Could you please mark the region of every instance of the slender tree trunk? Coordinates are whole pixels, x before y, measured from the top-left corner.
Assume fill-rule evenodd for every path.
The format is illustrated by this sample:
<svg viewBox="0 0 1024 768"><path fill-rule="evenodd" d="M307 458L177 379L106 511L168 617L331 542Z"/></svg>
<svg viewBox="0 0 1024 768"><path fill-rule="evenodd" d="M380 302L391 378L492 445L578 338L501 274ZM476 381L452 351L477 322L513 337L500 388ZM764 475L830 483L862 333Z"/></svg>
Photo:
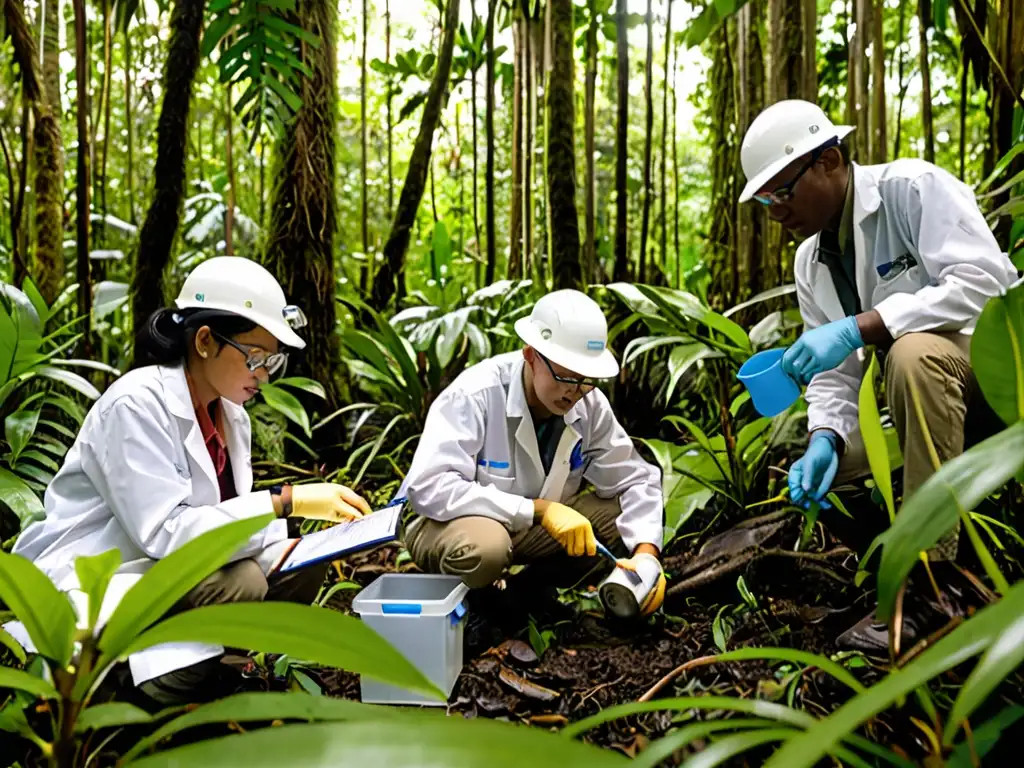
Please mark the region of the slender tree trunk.
<svg viewBox="0 0 1024 768"><path fill-rule="evenodd" d="M596 204L595 151L595 123L598 35L598 14L596 0L588 0L589 25L586 33L585 50L586 64L584 114L585 174L585 239L583 245L583 262L584 280L588 282L597 280L598 275L596 247Z"/></svg>
<svg viewBox="0 0 1024 768"><path fill-rule="evenodd" d="M924 143L924 153L926 161L935 163L934 133L929 58L929 47L927 32L932 23L931 0L918 0L920 59L920 68L922 84L922 111L921 115Z"/></svg>
<svg viewBox="0 0 1024 768"><path fill-rule="evenodd" d="M369 243L368 218L368 180L367 176L368 146L367 99L368 77L367 48L369 10L367 0L362 1L362 41L361 64L360 108L361 152L360 161L361 183L361 226L363 265L360 269L360 290L365 295L369 286L369 266L371 258Z"/></svg>
<svg viewBox="0 0 1024 768"><path fill-rule="evenodd" d="M876 0L872 16L873 40L872 71L872 150L872 163L884 163L887 158L887 125L885 83L885 60L884 12L885 6L884 0Z"/></svg>
<svg viewBox="0 0 1024 768"><path fill-rule="evenodd" d="M489 0L488 14L485 31L487 56L485 72L486 94L485 100L486 164L485 211L487 237L487 258L485 280L486 285L493 283L495 277L497 256L496 239L494 174L495 176L495 139L494 120L495 100L494 96L495 84L494 32L497 10L497 0ZM572 95L570 90L569 97L571 103Z"/></svg>
<svg viewBox="0 0 1024 768"><path fill-rule="evenodd" d="M100 197L100 213L104 219L108 212L107 197L107 160L110 143L110 132L112 69L112 0L105 0L104 5L103 33L104 37L104 71L102 85L103 92L101 98L104 131L98 178ZM105 223L101 230L103 240L106 241L106 229Z"/></svg>
<svg viewBox="0 0 1024 768"><path fill-rule="evenodd" d="M265 205L266 201L265 184L265 143L261 137L259 140L260 147L259 162L259 218L261 230L265 224Z"/></svg>
<svg viewBox="0 0 1024 768"><path fill-rule="evenodd" d="M756 3L748 3L736 15L737 29L736 94L737 136L743 136L752 122L764 107L765 70L759 33L764 21L764 7ZM737 298L758 293L765 287L773 284L775 279L765 254L767 219L763 206L736 206L738 235L736 242L738 260L745 284ZM737 145L736 163L738 168L739 158Z"/></svg>
<svg viewBox="0 0 1024 768"><path fill-rule="evenodd" d="M673 168L674 190L673 195L674 245L676 272L676 278L675 285L677 289L681 288L682 280L682 271L679 224L679 198L680 182L677 140L678 132L677 119L678 111L676 86L678 73L678 42L673 44L672 93L672 146Z"/></svg>
<svg viewBox="0 0 1024 768"><path fill-rule="evenodd" d="M279 280L289 300L305 308L310 326L303 335L308 344L296 372L313 378L326 386L329 408L337 408L343 401L341 386L335 374L340 358L336 333L334 241L337 232L336 173L337 74L336 25L337 4L328 0L299 0L288 21L313 34L320 42L319 48L300 41L297 54L313 75L302 78L299 94L302 104L283 136L277 141L270 221L264 264Z"/></svg>
<svg viewBox="0 0 1024 768"><path fill-rule="evenodd" d="M134 121L131 86L133 77L132 70L132 57L131 36L129 31L130 19L126 19L124 23L124 31L125 81L125 118L127 149L127 171L125 177L128 206L128 221L133 224L137 224L134 190Z"/></svg>
<svg viewBox="0 0 1024 768"><path fill-rule="evenodd" d="M535 126L536 109L535 104L536 91L534 77L532 19L527 9L524 13L524 42L525 98L524 109L526 117L523 158L524 169L523 184L524 195L523 204L523 227L524 231L523 250L523 276L528 277L533 274L534 204L533 198L534 170ZM528 4L528 0L523 0L524 4Z"/></svg>
<svg viewBox="0 0 1024 768"><path fill-rule="evenodd" d="M711 169L712 183L709 240L709 270L719 278L712 286L719 294L718 303L732 304L738 291L739 279L735 242L736 202L735 178L736 134L729 127L735 118L736 110L733 87L735 68L732 53L735 47L731 44L733 21L730 17L710 38L713 54L709 85L710 91L712 123L715 127L712 148Z"/></svg>
<svg viewBox="0 0 1024 768"><path fill-rule="evenodd" d="M996 27L997 32L994 50L1002 70L1012 87L1008 89L1002 77L994 66L990 66L991 117L990 121L989 156L994 163L1004 156L1020 138L1015 133L1015 112L1019 114L1019 100L1024 92L1024 11L1019 0L1004 0L1000 3ZM996 238L1004 249L1010 249L1009 241L1011 218L1003 216L995 228ZM1009 176L1024 170L1024 162L1019 155L1006 170ZM991 200L995 207L1009 201L1009 191ZM1017 132L1021 130L1018 123Z"/></svg>
<svg viewBox="0 0 1024 768"><path fill-rule="evenodd" d="M233 158L233 130L231 84L227 83L225 93L225 124L226 128L225 143L225 158L228 174L228 191L226 201L224 226L225 230L225 255L234 256L233 236L236 199L235 184L235 172Z"/></svg>
<svg viewBox="0 0 1024 768"><path fill-rule="evenodd" d="M451 69L453 48L458 21L459 0L448 0L444 21L442 38L434 73L425 104L419 131L413 149L405 182L403 186L391 232L384 247L384 262L374 281L373 294L373 307L384 310L404 279L404 258L410 239L410 234L425 187L430 166L433 136L439 121Z"/></svg>
<svg viewBox="0 0 1024 768"><path fill-rule="evenodd" d="M477 129L478 117L478 111L477 80L478 70L474 61L470 71L471 81L471 120L472 154L472 191L473 223L476 254L480 255L482 251L482 240L479 220L478 189L478 133ZM471 27L471 35L475 37L479 17L476 10L476 0L470 0L471 14L472 18ZM476 263L477 282L479 283L479 259Z"/></svg>
<svg viewBox="0 0 1024 768"><path fill-rule="evenodd" d="M904 51L902 43L897 46L898 52L898 78L900 90L898 100L896 123L896 132L892 158L899 158L900 154L902 131L902 119L903 105L907 87L904 83L905 63ZM899 8L899 14L897 39L903 42L905 34L906 10L907 2L901 2Z"/></svg>
<svg viewBox="0 0 1024 768"><path fill-rule="evenodd" d="M157 157L153 173L154 185L153 197L141 231L132 283L132 311L135 330L141 330L152 313L164 305L165 298L164 273L169 263L172 246L179 225L186 178L186 147L192 88L199 62L199 47L206 0L177 0L171 13L169 42L163 77L163 98L157 128ZM84 153L79 153L79 163Z"/></svg>
<svg viewBox="0 0 1024 768"><path fill-rule="evenodd" d="M82 354L85 358L91 355L91 282L89 253L90 199L90 140L88 128L89 102L89 80L87 74L87 52L85 0L72 0L75 28L76 67L77 137L78 141L76 178L77 182L76 198L77 302L77 310L85 325L80 327L83 334ZM201 7L197 16L201 22L202 14Z"/></svg>
<svg viewBox="0 0 1024 768"><path fill-rule="evenodd" d="M647 0L646 18L647 40L645 67L645 131L643 185L644 198L642 212L639 270L639 279L641 283L647 282L647 264L649 260L647 248L653 187L651 178L653 115L653 16L652 0Z"/></svg>
<svg viewBox="0 0 1024 768"><path fill-rule="evenodd" d="M966 141L967 129L966 124L969 83L969 62L965 49L961 57L960 97L959 104L959 145L958 149L959 165L959 177L960 181L965 181L966 147Z"/></svg>
<svg viewBox="0 0 1024 768"><path fill-rule="evenodd" d="M15 249L15 285L20 287L29 275L29 239L27 229L24 225L30 158L34 151L32 108L34 101L23 97L20 133L22 139L21 156L16 207L14 218L17 223L17 231L18 237Z"/></svg>
<svg viewBox="0 0 1024 768"><path fill-rule="evenodd" d="M518 7L514 5L512 27L513 41L513 60L512 131L510 159L512 174L512 182L509 217L510 225L510 246L507 270L509 279L519 279L522 275L521 256L522 252L523 208L523 176L522 153L523 129L523 68L522 64L523 46L522 19L517 16Z"/></svg>
<svg viewBox="0 0 1024 768"><path fill-rule="evenodd" d="M627 174L629 85L628 38L628 0L616 0L617 46L617 81L618 85L617 100L616 171L615 177L616 191L616 221L614 277L615 281L629 281L630 271L627 233L628 221Z"/></svg>
<svg viewBox="0 0 1024 768"><path fill-rule="evenodd" d="M535 122L541 132L540 148L543 159L538 170L540 190L538 196L542 212L538 218L540 223L540 237L536 240L537 250L534 261L537 283L547 285L547 271L550 267L551 244L550 239L550 204L547 185L548 141L550 127L546 108L547 102L547 76L550 70L551 52L550 25L550 4L545 4L544 9L544 17L534 28L539 39L535 40L535 82L540 90L541 97L535 96Z"/></svg>
<svg viewBox="0 0 1024 768"><path fill-rule="evenodd" d="M392 103L392 91L393 85L389 76L387 83L386 108L387 132L387 168L388 202L387 215L389 222L394 212L393 152L393 126ZM385 61L390 65L391 51L391 25L390 0L385 0Z"/></svg>
<svg viewBox="0 0 1024 768"><path fill-rule="evenodd" d="M665 60L664 69L662 123L661 186L660 196L661 201L660 230L661 234L660 245L660 263L663 270L667 268L668 263L667 250L667 229L668 225L667 212L668 197L667 190L668 142L668 109L670 86L670 79L672 0L666 0L666 23L664 56Z"/></svg>
<svg viewBox="0 0 1024 768"><path fill-rule="evenodd" d="M549 0L551 13L552 47L552 67L546 91L548 118L548 162L547 173L551 218L559 224L551 228L551 260L554 289L579 288L582 283L578 214L575 201L575 128L573 7L572 0Z"/></svg>
<svg viewBox="0 0 1024 768"><path fill-rule="evenodd" d="M800 9L802 50L801 61L802 83L800 91L804 99L816 103L818 99L817 29L817 0L802 0L802 5Z"/></svg>

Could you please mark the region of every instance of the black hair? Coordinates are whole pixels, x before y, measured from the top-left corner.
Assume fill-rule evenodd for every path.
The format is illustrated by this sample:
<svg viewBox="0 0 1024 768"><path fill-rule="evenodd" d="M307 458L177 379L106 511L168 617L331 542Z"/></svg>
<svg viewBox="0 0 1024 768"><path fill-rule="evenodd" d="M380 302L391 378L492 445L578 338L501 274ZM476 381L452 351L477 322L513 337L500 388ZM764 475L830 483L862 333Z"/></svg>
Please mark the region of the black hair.
<svg viewBox="0 0 1024 768"><path fill-rule="evenodd" d="M248 319L229 312L192 308L180 310L171 308L164 308L153 313L145 325L135 335L135 367L151 365L173 365L183 362L187 357L188 345L196 330L205 325L220 337L231 338L255 329L259 325Z"/></svg>

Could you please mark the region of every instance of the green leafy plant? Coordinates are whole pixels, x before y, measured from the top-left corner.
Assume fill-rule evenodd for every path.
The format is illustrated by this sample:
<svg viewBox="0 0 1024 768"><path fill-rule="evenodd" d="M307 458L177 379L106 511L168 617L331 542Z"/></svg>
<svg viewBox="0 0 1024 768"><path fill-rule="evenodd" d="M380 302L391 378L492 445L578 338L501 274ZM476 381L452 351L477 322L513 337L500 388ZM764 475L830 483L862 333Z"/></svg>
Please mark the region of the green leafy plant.
<svg viewBox="0 0 1024 768"><path fill-rule="evenodd" d="M91 703L99 685L115 663L138 651L167 642L194 641L273 652L351 670L437 698L441 694L418 670L367 626L353 618L321 608L288 603L241 603L206 606L162 619L166 612L195 585L229 561L247 539L273 519L270 514L229 524L189 542L167 558L156 562L124 596L106 624L98 625L99 610L119 561L116 550L76 561L76 569L88 605L87 614L78 616L71 603L35 565L20 557L0 553L0 598L21 621L44 665L44 674L0 667L0 686L26 693L31 699L15 698L6 704L0 726L17 731L37 745L52 765L69 766L77 764L83 732L99 727L110 728L150 721L149 715L125 703ZM30 725L21 710L38 698L51 701L48 729ZM248 698L236 699L240 719L254 717ZM224 719L235 719L230 699L217 703ZM285 699L284 717L291 704Z"/></svg>

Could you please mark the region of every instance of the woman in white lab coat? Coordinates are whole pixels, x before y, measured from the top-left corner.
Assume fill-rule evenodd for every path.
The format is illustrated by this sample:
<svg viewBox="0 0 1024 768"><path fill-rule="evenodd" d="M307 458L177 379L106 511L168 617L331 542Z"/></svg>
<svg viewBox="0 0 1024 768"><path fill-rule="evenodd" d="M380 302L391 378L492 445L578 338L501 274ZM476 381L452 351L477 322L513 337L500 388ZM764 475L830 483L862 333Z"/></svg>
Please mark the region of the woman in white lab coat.
<svg viewBox="0 0 1024 768"><path fill-rule="evenodd" d="M242 404L256 395L260 386L285 368L289 348L302 349L306 344L294 331L306 324L301 309L287 304L281 287L265 268L244 258L217 257L200 264L187 278L173 308L157 311L137 335L135 353L139 366L116 381L92 407L75 442L45 494L46 518L27 527L13 551L35 562L64 592L78 590L74 558L118 549L123 562L109 588L100 616L103 622L121 598L152 564L201 534L236 520L273 513L278 517L252 538L233 560L196 586L171 612L217 603L277 599L313 602L323 581L324 569L310 568L288 576L270 574L288 546L287 516L338 521L370 512L367 502L344 486L326 483L252 491L250 420ZM189 643L152 648L128 659L133 682L160 705L215 696L221 647Z"/></svg>

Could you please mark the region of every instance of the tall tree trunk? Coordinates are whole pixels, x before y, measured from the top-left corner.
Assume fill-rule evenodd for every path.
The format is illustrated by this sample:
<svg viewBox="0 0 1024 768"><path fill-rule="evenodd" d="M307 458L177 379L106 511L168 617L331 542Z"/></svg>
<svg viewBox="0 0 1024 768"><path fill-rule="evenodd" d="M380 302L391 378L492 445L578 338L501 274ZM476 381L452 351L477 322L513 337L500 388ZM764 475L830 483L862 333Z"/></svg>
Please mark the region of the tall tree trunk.
<svg viewBox="0 0 1024 768"><path fill-rule="evenodd" d="M493 283L495 277L497 256L496 241L494 176L495 172L495 141L494 120L495 100L494 96L495 84L494 30L496 22L497 0L489 0L488 14L485 31L487 56L485 71L486 95L485 99L486 165L485 212L487 243L487 258L485 280L486 285ZM570 101L573 96L570 90Z"/></svg>
<svg viewBox="0 0 1024 768"><path fill-rule="evenodd" d="M748 3L737 13L737 51L736 100L737 136L743 136L752 122L764 107L765 68L760 40L760 30L764 22L764 7L756 3ZM765 255L767 220L766 211L763 206L737 205L737 259L746 282L737 298L758 293L765 287L776 284L776 279ZM735 164L739 165L738 146Z"/></svg>
<svg viewBox="0 0 1024 768"><path fill-rule="evenodd" d="M514 6L512 11L513 57L512 130L510 161L512 173L512 182L509 217L510 225L510 246L507 270L509 279L519 279L522 275L521 256L522 252L523 210L523 178L522 155L523 127L523 68L522 64L523 48L523 21L518 15L518 6Z"/></svg>
<svg viewBox="0 0 1024 768"><path fill-rule="evenodd" d="M64 159L60 127L60 105L59 90L49 90L52 60L58 47L56 28L50 30L50 13L45 16L45 29L43 69L38 66L38 50L26 20L22 0L8 0L3 6L3 21L12 40L15 60L20 68L24 105L32 113L35 172L35 221L36 239L33 259L27 259L28 250L23 242L21 222L29 159L27 154L23 154L19 181L10 188L13 203L16 189L19 202L12 204L12 240L16 285L29 273L48 304L59 296L64 277L63 234L63 185ZM29 138L27 132L22 134L25 141Z"/></svg>
<svg viewBox="0 0 1024 768"><path fill-rule="evenodd" d="M628 52L628 0L616 0L617 50L617 115L615 183L616 187L616 218L614 276L615 281L629 281L630 275L627 229L628 225L627 170L628 138L629 74Z"/></svg>
<svg viewBox="0 0 1024 768"><path fill-rule="evenodd" d="M960 82L958 156L959 161L958 168L958 176L961 181L965 181L966 149L966 139L967 129L966 125L969 88L969 60L965 49L961 57L961 73Z"/></svg>
<svg viewBox="0 0 1024 768"><path fill-rule="evenodd" d="M443 27L443 34L433 77L425 103L418 134L415 142L391 231L383 251L384 260L381 268L375 277L373 288L373 307L383 311L399 287L399 281L404 281L404 258L410 239L410 234L424 191L430 166L433 136L441 116L445 92L450 74L455 36L458 23L459 0L448 0Z"/></svg>
<svg viewBox="0 0 1024 768"><path fill-rule="evenodd" d="M648 280L646 266L649 260L647 248L653 187L651 177L653 117L653 17L652 0L647 0L646 15L647 43L645 65L645 130L643 184L644 197L643 201L639 261L639 279L642 284Z"/></svg>
<svg viewBox="0 0 1024 768"><path fill-rule="evenodd" d="M772 103L785 99L801 98L810 101L817 101L817 69L815 40L817 15L814 0L768 0L770 58L771 62L769 70L772 74L768 81L771 91L768 100Z"/></svg>
<svg viewBox="0 0 1024 768"><path fill-rule="evenodd" d="M817 30L817 0L802 0L802 4L800 16L801 22L801 38L803 45L801 60L802 83L800 91L803 99L816 103L818 99Z"/></svg>
<svg viewBox="0 0 1024 768"><path fill-rule="evenodd" d="M125 177L128 206L128 221L133 224L137 223L134 193L134 121L131 86L133 76L132 71L132 57L131 36L129 30L130 18L126 18L124 22L124 35L125 79L124 83L125 91L125 117L127 152L127 167Z"/></svg>
<svg viewBox="0 0 1024 768"><path fill-rule="evenodd" d="M171 13L169 42L163 77L163 98L157 128L157 157L153 173L154 185L153 198L141 230L132 283L132 313L135 331L141 330L152 313L163 306L165 301L165 271L169 263L172 246L179 225L185 185L187 132L193 83L198 66L205 0L177 0Z"/></svg>
<svg viewBox="0 0 1024 768"><path fill-rule="evenodd" d="M387 170L388 202L387 215L389 221L393 215L394 211L393 153L393 139L392 90L393 86L390 76L387 81L386 108L387 134ZM391 51L391 23L390 0L385 0L385 61L390 65Z"/></svg>
<svg viewBox="0 0 1024 768"><path fill-rule="evenodd" d="M598 26L598 14L596 0L588 0L589 23L586 34L585 47L586 66L584 111L585 179L585 237L583 245L583 265L584 281L589 282L597 280L596 221L595 137L596 82L597 76Z"/></svg>
<svg viewBox="0 0 1024 768"><path fill-rule="evenodd" d="M540 190L538 197L542 209L538 219L540 223L540 235L535 242L537 247L534 261L536 282L547 285L547 272L550 266L550 202L548 198L549 190L546 182L547 176L549 123L546 108L546 79L550 71L551 53L550 26L550 4L544 4L544 19L539 19L533 30L536 35L534 48L535 54L535 83L544 97L539 99L535 94L535 122L541 133L540 147L543 159L538 171Z"/></svg>
<svg viewBox="0 0 1024 768"><path fill-rule="evenodd" d="M991 116L990 123L989 155L994 163L1004 156L1020 138L1014 135L1015 112L1020 106L1021 96L1024 92L1024 11L1019 0L1001 0L996 28L998 32L994 53L999 62L1002 73L994 66L990 67ZM994 231L1002 247L1009 249L1010 217L1003 216ZM1024 162L1019 155L1008 167L1008 176L1024 170ZM992 204L998 207L1009 200L1008 192L993 199ZM1011 87L1007 87L1004 76L1008 79Z"/></svg>
<svg viewBox="0 0 1024 768"><path fill-rule="evenodd" d="M583 281L580 259L580 244L578 216L575 200L575 124L573 10L572 0L549 0L551 13L552 47L552 66L546 96L548 115L548 156L547 179L552 220L559 223L551 228L551 259L554 289L579 288Z"/></svg>
<svg viewBox="0 0 1024 768"><path fill-rule="evenodd" d="M905 64L904 47L902 43L897 45L899 93L896 120L896 132L892 156L894 159L899 158L901 145L902 131L902 115L907 86L904 82ZM907 2L900 2L899 13L897 40L904 41Z"/></svg>
<svg viewBox="0 0 1024 768"><path fill-rule="evenodd" d="M885 57L884 14L885 4L884 0L876 0L872 16L873 42L871 91L872 95L872 163L885 163L887 157L887 148L885 76Z"/></svg>
<svg viewBox="0 0 1024 768"><path fill-rule="evenodd" d="M225 158L228 174L228 190L225 213L225 255L234 255L233 233L234 229L236 199L235 172L233 157L233 113L231 87L230 82L226 84L225 99L225 123L226 127L225 144Z"/></svg>
<svg viewBox="0 0 1024 768"><path fill-rule="evenodd" d="M478 107L477 82L478 70L474 63L470 70L471 82L471 129L472 151L472 193L473 223L476 253L479 258L482 250L482 240L479 220L478 187L478 133L477 129L478 117ZM476 9L476 0L470 0L471 12L471 35L474 41L479 22L479 18ZM479 284L479 259L477 259L475 270Z"/></svg>
<svg viewBox="0 0 1024 768"><path fill-rule="evenodd" d="M277 144L269 230L264 263L280 282L289 300L304 308L310 324L304 336L308 344L297 372L310 376L325 386L329 407L337 408L343 399L335 372L340 358L336 333L334 241L337 230L336 185L337 60L336 43L337 4L328 0L299 0L290 21L321 40L318 48L301 41L298 53L301 60L312 72L312 77L302 77L299 94L303 103Z"/></svg>
<svg viewBox="0 0 1024 768"><path fill-rule="evenodd" d="M682 268L680 244L679 219L679 198L680 182L677 140L678 132L677 119L678 111L676 86L678 73L678 52L679 44L677 41L673 46L672 93L672 147L674 190L673 194L674 246L676 273L675 285L678 290L682 285Z"/></svg>
<svg viewBox="0 0 1024 768"><path fill-rule="evenodd" d="M524 169L523 188L524 192L523 209L523 227L524 231L523 250L523 276L529 278L533 273L533 245L535 225L535 215L533 195L534 187L534 164L536 109L536 96L534 58L533 19L528 12L529 0L524 0L524 43L525 99L524 109L526 117L523 158Z"/></svg>
<svg viewBox="0 0 1024 768"><path fill-rule="evenodd" d="M109 151L110 141L111 94L112 78L112 0L105 0L104 5L103 33L104 37L104 69L101 100L104 130L98 177L100 196L100 213L104 218L108 212L107 197L107 159ZM101 230L103 240L106 240L106 228L105 223Z"/></svg>
<svg viewBox="0 0 1024 768"><path fill-rule="evenodd" d="M363 264L360 269L360 290L365 295L369 286L369 268L372 258L369 245L368 217L368 180L367 175L368 145L367 98L368 81L367 45L369 12L368 0L362 0L362 40L360 94L360 134L361 149L360 162L361 184L361 228Z"/></svg>
<svg viewBox="0 0 1024 768"><path fill-rule="evenodd" d="M919 37L920 53L920 68L922 84L922 111L921 115L924 144L925 161L935 163L934 132L929 59L929 47L927 32L932 23L931 0L918 0Z"/></svg>
<svg viewBox="0 0 1024 768"><path fill-rule="evenodd" d="M72 0L75 27L77 127L76 212L76 248L77 252L76 275L78 284L77 297L77 310L84 323L83 332L82 356L87 357L91 354L91 283L89 249L90 203L90 143L88 127L89 103L89 81L87 69L88 57L87 49L85 0ZM197 20L201 21L202 11L200 7Z"/></svg>
<svg viewBox="0 0 1024 768"><path fill-rule="evenodd" d="M667 268L668 261L667 252L667 209L668 199L667 188L668 140L668 109L670 86L671 32L672 8L672 0L666 0L666 24L664 54L664 71L663 94L661 154L661 188L660 192L661 204L660 227L660 263L663 270Z"/></svg>
<svg viewBox="0 0 1024 768"><path fill-rule="evenodd" d="M847 78L847 122L858 129L850 136L851 156L861 163L870 163L870 145L867 127L868 120L867 85L864 81L867 70L867 44L870 34L870 0L851 0L851 17L854 23L854 34L849 39L848 47Z"/></svg>
<svg viewBox="0 0 1024 768"><path fill-rule="evenodd" d="M732 53L736 48L731 43L735 22L730 17L710 38L713 51L710 80L711 115L715 133L712 148L711 168L712 184L709 238L710 254L709 270L720 278L712 286L719 294L715 303L729 305L734 303L739 285L739 272L737 263L735 242L736 198L735 180L736 134L730 127L735 120L736 108L733 89L735 69Z"/></svg>

